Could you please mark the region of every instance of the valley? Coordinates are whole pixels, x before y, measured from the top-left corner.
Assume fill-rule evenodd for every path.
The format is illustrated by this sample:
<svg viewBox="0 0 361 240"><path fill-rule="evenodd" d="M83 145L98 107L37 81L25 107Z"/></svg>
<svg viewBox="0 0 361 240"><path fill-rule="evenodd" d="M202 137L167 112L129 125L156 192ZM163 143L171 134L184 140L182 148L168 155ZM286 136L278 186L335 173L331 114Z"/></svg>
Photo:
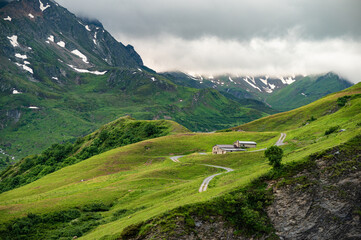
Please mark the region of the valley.
<svg viewBox="0 0 361 240"><path fill-rule="evenodd" d="M207 57L210 51L223 59L221 48L224 41L236 56L248 47L259 54L251 54L236 58L236 64L229 55L222 74L193 74L171 69L158 73L147 65L131 44L126 45L114 38L106 28L114 30L114 22L102 23L78 12L74 14L53 0L0 1L0 239L8 240L69 239L105 240L204 239L361 239L361 197L361 84L356 81L353 74L344 74L342 65L330 65L341 72L321 71L314 74L318 60L331 61L339 57L327 58L323 55L315 60L302 64L298 63L297 47L287 44L280 38L272 39L269 46L259 38L240 41L235 36L227 40L203 34L201 41L207 42L193 49L194 53L178 52L177 59L195 67L204 65L195 58L186 62L188 54L197 54L199 49ZM151 21L143 16L138 2L132 11L116 13L120 15L132 13L135 17L116 24L125 28L127 22ZM258 55L267 59L267 51L279 51L269 64L262 65L255 63ZM132 37L153 33L153 28L143 23L136 26L137 32ZM278 151L281 163L276 165L266 151L271 147ZM168 43L167 48L186 40L194 48L195 41L191 35ZM213 147L222 144L234 153L213 154ZM166 28L168 21L161 19L169 13L165 11L155 17ZM170 37L163 31L154 49L163 47L161 39ZM153 64L160 64L168 58L161 54L164 59L153 58ZM289 55L287 62L280 57L285 51ZM211 58L205 69L210 69L215 60ZM264 69L274 73L278 71L283 74L266 75ZM129 40L129 36L117 33L117 37ZM240 145L242 141L248 141L252 148ZM300 74L288 74L297 68ZM303 74L306 68L311 69L309 75ZM353 76L351 83L343 76ZM332 46L339 46L340 42L334 41ZM295 34L288 28L287 34ZM292 35L286 42L296 38ZM215 42L217 47L209 48Z"/></svg>
<svg viewBox="0 0 361 240"><path fill-rule="evenodd" d="M214 198L247 186L254 180L268 173L271 169L262 151L235 153L222 155L198 154L198 152L210 152L212 146L219 143L232 143L235 139L250 140L258 142L257 150L275 144L280 138L280 130L287 134L283 148L285 154L283 162L289 164L306 161L310 155L345 143L360 134L359 117L361 87L357 85L347 90L331 95L303 108L303 113L318 108L319 112L312 112L317 119L305 125L310 115L294 119L293 111L302 111L297 109L290 112L268 117L240 126L241 130L252 127L253 131L242 132L237 131L214 133L182 133L148 140L111 150L59 170L27 185L0 195L2 222L28 214L30 209L32 214L44 214L90 204L95 202L113 206L101 214L103 223L88 234L84 235L84 239L98 239L106 235L118 236L126 226L138 223L185 205L206 202L210 204ZM206 177L223 172L225 170L204 166L214 165L233 169L234 171L217 176L209 183L207 191L199 193L199 187ZM325 135L325 131L336 124L347 130ZM339 107L336 101L346 95L352 96L344 106ZM111 216L122 209L129 213L113 221ZM188 155L181 158L180 163L175 163L169 158L173 156ZM275 122L282 118L283 125L275 128L270 119Z"/></svg>

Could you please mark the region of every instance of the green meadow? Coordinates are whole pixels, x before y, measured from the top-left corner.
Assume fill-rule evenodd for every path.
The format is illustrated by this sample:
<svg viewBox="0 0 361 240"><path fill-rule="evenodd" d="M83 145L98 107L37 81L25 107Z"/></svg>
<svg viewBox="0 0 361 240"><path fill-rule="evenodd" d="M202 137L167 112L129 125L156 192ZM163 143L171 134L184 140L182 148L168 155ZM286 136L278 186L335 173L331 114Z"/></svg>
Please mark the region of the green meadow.
<svg viewBox="0 0 361 240"><path fill-rule="evenodd" d="M110 150L73 165L61 169L25 186L0 194L0 222L6 223L13 219L24 217L31 213L40 215L85 206L96 202L110 206L106 211L102 211L97 225L82 234L81 239L99 239L103 237L111 239L119 237L123 229L130 225L139 223L188 204L208 202L237 188L248 186L253 181L271 170L263 151L253 152L249 151L215 156L211 154L212 147L217 144L230 144L237 140L249 140L258 142L257 150L276 144L281 132L288 134L282 147L285 154L282 163L302 162L312 154L337 146L361 134L361 96L361 85L359 84L349 89L329 96L311 104L289 112L274 115L234 128L237 131L213 133L180 133L147 140ZM198 190L204 178L225 170L208 167L201 164L210 164L233 168L235 171L218 176L211 181L207 191L199 194ZM170 156L185 155L178 164L171 161ZM340 98L346 95L350 96L345 101L340 103ZM335 131L327 133L332 127L337 127Z"/></svg>

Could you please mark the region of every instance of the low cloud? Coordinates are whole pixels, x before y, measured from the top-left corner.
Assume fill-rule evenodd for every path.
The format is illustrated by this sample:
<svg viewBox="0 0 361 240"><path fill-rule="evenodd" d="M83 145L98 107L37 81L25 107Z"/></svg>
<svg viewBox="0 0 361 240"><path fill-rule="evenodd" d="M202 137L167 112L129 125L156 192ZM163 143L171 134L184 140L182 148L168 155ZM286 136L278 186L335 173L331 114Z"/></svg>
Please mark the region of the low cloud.
<svg viewBox="0 0 361 240"><path fill-rule="evenodd" d="M104 25L107 30L123 43L133 45L140 54L147 65L158 71L178 70L182 71L209 74L225 73L236 74L267 74L271 75L296 74L309 74L333 71L354 82L359 82L361 74L361 30L360 26L361 18L361 1L353 0L298 0L294 1L284 0L240 0L236 1L232 0L174 0L170 1L158 0L106 0L102 1L88 0L58 0L58 2L79 15L99 19Z"/></svg>
<svg viewBox="0 0 361 240"><path fill-rule="evenodd" d="M226 40L212 36L191 40L184 39L169 35L164 35L156 38L142 39L132 39L131 43L133 44L142 57L146 65L158 71L182 70L182 71L205 75L210 74L214 75L227 73L234 75L261 75L265 74L277 76L279 75L302 74L307 75L312 74L325 73L331 71L335 72L355 83L361 81L361 42L345 38L338 38L319 40L318 41L301 39L291 35L281 38L266 39L260 38L254 38L248 41Z"/></svg>

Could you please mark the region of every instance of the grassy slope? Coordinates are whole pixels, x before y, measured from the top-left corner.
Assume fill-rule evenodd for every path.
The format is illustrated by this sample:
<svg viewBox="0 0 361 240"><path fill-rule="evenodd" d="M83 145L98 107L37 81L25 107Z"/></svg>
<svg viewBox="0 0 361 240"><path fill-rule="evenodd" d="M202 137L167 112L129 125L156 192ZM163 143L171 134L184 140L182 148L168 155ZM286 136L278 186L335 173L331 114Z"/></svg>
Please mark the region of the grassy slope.
<svg viewBox="0 0 361 240"><path fill-rule="evenodd" d="M156 75L158 82L153 83L150 79L152 74L138 71L138 75L133 75L130 70L117 77L117 83L108 83L115 85L108 86L107 80L110 75L100 76L94 76L87 74L79 74L79 84L71 85L60 91L54 91L50 97L50 91L41 90L37 91L33 85L42 85L38 83L31 83L29 87L36 93L28 92L21 86L16 88L25 93L18 95L0 95L0 105L4 106L3 113L4 119L8 111L18 110L22 114L19 123L10 122L5 123L6 128L1 130L0 147L11 155L22 157L39 152L52 144L86 135L93 131L101 125L128 114L137 119L172 119L194 131L211 131L229 127L247 122L268 115L263 112L243 107L239 104L230 100L213 90L208 89L198 90L174 85L167 80ZM40 110L33 110L26 108L30 106L38 106ZM125 84L128 88L123 90Z"/></svg>
<svg viewBox="0 0 361 240"><path fill-rule="evenodd" d="M332 73L329 73L323 76L309 76L305 77L298 81L277 91L270 96L265 99L273 108L282 111L286 111L300 107L315 101L320 98L331 93L350 87L351 85L349 82L342 80L336 75Z"/></svg>
<svg viewBox="0 0 361 240"><path fill-rule="evenodd" d="M326 117L328 115L338 110L337 101L338 98L348 95L359 94L361 93L361 83L353 86L340 92L334 93L327 96L317 101L305 106L290 111L277 114L253 121L231 129L234 130L257 131L285 131L297 128L304 124L313 116L316 118ZM357 114L357 110L355 113Z"/></svg>
<svg viewBox="0 0 361 240"><path fill-rule="evenodd" d="M133 213L117 220L108 222L85 236L84 239L98 239L103 236L110 235L118 236L124 227L150 218L166 211L185 204L205 201L230 191L236 187L247 185L251 180L265 173L270 169L262 152L237 153L224 155L205 155L193 154L181 159L183 164L175 164L168 159L169 155L189 154L196 152L211 151L211 147L215 144L224 143L231 143L236 139L259 141L259 148L270 146L277 140L281 131L287 133L284 162L301 161L311 154L343 143L355 136L361 134L361 98L353 98L344 107L337 109L336 102L338 97L360 93L361 85L359 84L350 89L328 96L314 103L296 110L269 117L241 126L242 129L257 130L262 132L235 132L208 134L185 134L168 136L150 140L112 150L56 172L26 186L0 195L0 214L3 222L30 212L37 213L44 213L76 206L81 206L90 202L99 201L106 203L115 203L111 211L102 214L106 219L119 209L138 209ZM214 169L199 165L201 163L213 164L235 168L234 172L219 176L212 181L208 190L203 193L198 193L198 188L205 177L222 170ZM344 132L338 132L325 136L324 131L335 124L347 130ZM311 116L315 116L317 120L304 125Z"/></svg>
<svg viewBox="0 0 361 240"><path fill-rule="evenodd" d="M124 117L103 126L98 130L91 134L82 138L77 139L75 143L58 144L54 144L39 155L29 156L23 159L19 162L0 173L0 192L4 192L25 185L62 168L79 162L90 157L107 151L119 147L149 139L167 135L190 132L189 130L180 125L175 122L167 120L153 120L149 121L143 120L136 120L129 117Z"/></svg>
<svg viewBox="0 0 361 240"><path fill-rule="evenodd" d="M153 216L168 209L188 203L207 199L226 190L227 189L215 189L204 194L198 195L198 188L203 178L219 170L197 165L180 164L176 165L167 158L172 154L186 154L196 152L211 151L211 147L219 142L230 143L236 139L255 140L261 143L260 147L268 145L276 141L278 133L219 133L215 134L185 134L168 136L150 140L112 150L51 174L35 182L20 188L0 195L0 214L3 222L11 218L18 217L29 212L40 213L64 209L73 206L77 206L99 200L103 202L116 202L115 210L119 208L138 208L142 206L146 207L139 216L130 219L126 222L119 221L115 224L119 225L115 232L130 223L138 221L146 216ZM254 154L257 165L264 166L264 170L269 168L260 154ZM253 162L246 158L241 157L240 161L244 161L244 165L252 166ZM249 170L256 177L260 172ZM245 171L240 171L238 175L244 175ZM243 178L234 178L242 182ZM250 180L246 178L245 183ZM87 180L81 183L82 179ZM189 196L185 198L181 196Z"/></svg>

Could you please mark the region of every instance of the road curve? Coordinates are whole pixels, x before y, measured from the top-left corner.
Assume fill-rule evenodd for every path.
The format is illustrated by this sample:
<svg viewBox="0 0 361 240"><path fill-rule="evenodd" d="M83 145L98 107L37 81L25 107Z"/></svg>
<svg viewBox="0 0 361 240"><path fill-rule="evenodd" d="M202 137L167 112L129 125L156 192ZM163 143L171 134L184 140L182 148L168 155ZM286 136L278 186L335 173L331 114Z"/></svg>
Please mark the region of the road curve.
<svg viewBox="0 0 361 240"><path fill-rule="evenodd" d="M219 166L214 165L200 164L202 165L210 167L222 169L226 170L226 172L215 174L206 178L202 183L199 189L199 192L203 192L206 191L209 183L213 178L219 175L233 171L235 170L230 168ZM182 157L184 157L184 155L178 155L180 156L176 156L170 157L171 160L176 163L180 163L179 159ZM205 155L205 153L200 153L203 155Z"/></svg>
<svg viewBox="0 0 361 240"><path fill-rule="evenodd" d="M286 137L286 133L281 133L281 135L279 139L278 140L275 145L277 146L281 146L284 145L284 141Z"/></svg>
<svg viewBox="0 0 361 240"><path fill-rule="evenodd" d="M184 157L184 155L179 155L181 156L174 156L169 158L174 162L179 163L181 162L178 160L178 159L182 157Z"/></svg>
<svg viewBox="0 0 361 240"><path fill-rule="evenodd" d="M203 192L207 190L209 183L213 178L222 174L223 174L234 171L235 170L230 168L219 166L214 165L200 164L202 165L210 167L222 169L226 170L226 172L220 173L215 174L205 178L201 185L199 189L199 192ZM284 141L286 137L286 133L281 133L281 135L277 142L273 145L277 146L281 146L284 145ZM184 155L179 155L181 156L174 156L169 158L174 162L179 163L180 163L179 158L184 157ZM261 149L253 151L248 151L250 152L254 152L263 151L267 149L268 148L264 148L262 149ZM200 153L203 155L206 153Z"/></svg>
<svg viewBox="0 0 361 240"><path fill-rule="evenodd" d="M281 133L281 136L280 137L274 145L277 146L281 146L285 144L284 141L287 135L285 134L287 133ZM267 150L267 148L263 148L261 149L250 151L246 151L249 152L256 152L263 151Z"/></svg>
<svg viewBox="0 0 361 240"><path fill-rule="evenodd" d="M226 172L215 174L210 176L205 179L204 180L201 185L199 189L199 192L203 192L207 190L208 185L211 180L215 177L222 174L234 171L235 170L230 168L219 166L213 165L209 165L203 164L202 165L210 167L223 169L227 171Z"/></svg>

